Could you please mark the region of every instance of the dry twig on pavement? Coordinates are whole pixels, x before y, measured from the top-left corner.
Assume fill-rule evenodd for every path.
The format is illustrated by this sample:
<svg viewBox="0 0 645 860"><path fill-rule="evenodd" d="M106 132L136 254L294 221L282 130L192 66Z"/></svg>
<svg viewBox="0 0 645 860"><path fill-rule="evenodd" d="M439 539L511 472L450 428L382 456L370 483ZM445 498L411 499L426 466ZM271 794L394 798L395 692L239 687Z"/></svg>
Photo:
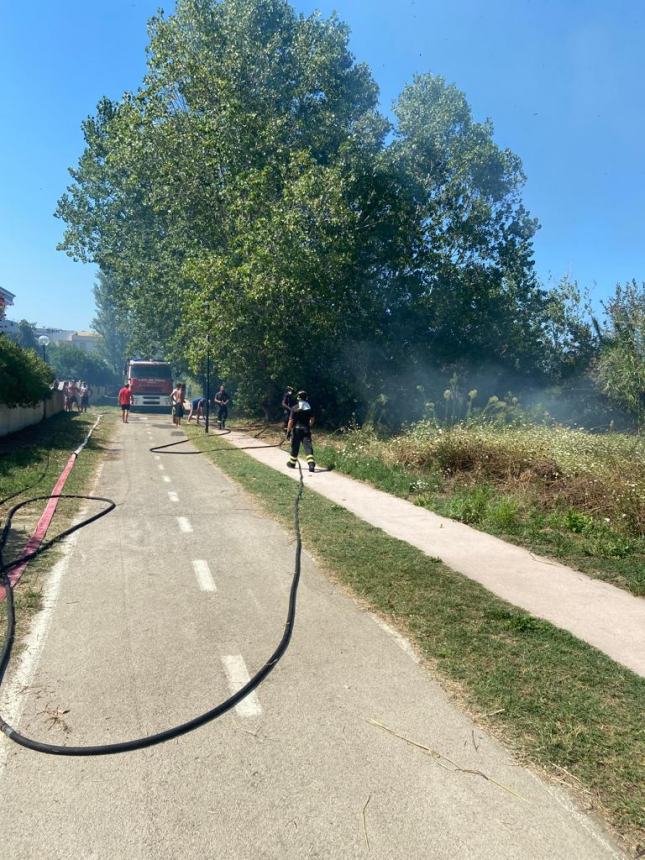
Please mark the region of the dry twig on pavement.
<svg viewBox="0 0 645 860"><path fill-rule="evenodd" d="M421 743L415 741L401 734L381 723L373 719L368 719L369 723L382 729L409 744L422 750L434 758L440 766L449 771L480 776L487 781L492 783L498 787L521 800L526 801L526 799L507 786L497 781L480 770L476 769L463 768L447 757L435 750Z"/></svg>
<svg viewBox="0 0 645 860"><path fill-rule="evenodd" d="M371 792L363 807L362 812L364 833L367 847L368 851L370 850L370 844L367 830L366 821L366 810L371 798Z"/></svg>

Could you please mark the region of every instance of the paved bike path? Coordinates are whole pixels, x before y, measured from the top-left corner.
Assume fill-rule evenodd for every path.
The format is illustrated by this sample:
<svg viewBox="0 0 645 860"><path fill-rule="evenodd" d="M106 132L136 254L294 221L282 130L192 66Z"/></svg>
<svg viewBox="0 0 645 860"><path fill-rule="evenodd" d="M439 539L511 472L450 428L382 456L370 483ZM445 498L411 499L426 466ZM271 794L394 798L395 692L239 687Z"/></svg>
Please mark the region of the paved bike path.
<svg viewBox="0 0 645 860"><path fill-rule="evenodd" d="M364 521L442 561L452 569L476 581L506 601L554 624L598 649L640 676L645 676L645 600L607 583L589 577L566 566L544 558L466 525L444 517L336 472L318 472L311 474L305 471L306 486L345 508ZM260 462L296 479L299 475L286 468L287 456L283 450L262 448L263 441L233 432L225 438L234 445L259 448L245 452Z"/></svg>
<svg viewBox="0 0 645 860"><path fill-rule="evenodd" d="M364 858L383 860L494 860L612 860L623 855L599 825L576 808L565 791L538 778L465 714L384 628L325 576L305 554L293 640L287 654L252 699L217 721L170 743L112 758L54 758L30 752L0 736L0 840L2 858L149 860ZM47 585L44 610L33 622L41 637L22 650L2 700L2 713L28 734L61 744L101 743L139 736L189 718L224 698L246 669L250 674L265 662L282 633L294 559L293 534L262 514L250 496L203 457L150 454L148 447L178 440L183 435L164 419L135 415L117 431L95 491L118 502L115 512L78 532ZM405 742L404 737L428 747L434 755ZM372 721L394 729L398 738Z"/></svg>

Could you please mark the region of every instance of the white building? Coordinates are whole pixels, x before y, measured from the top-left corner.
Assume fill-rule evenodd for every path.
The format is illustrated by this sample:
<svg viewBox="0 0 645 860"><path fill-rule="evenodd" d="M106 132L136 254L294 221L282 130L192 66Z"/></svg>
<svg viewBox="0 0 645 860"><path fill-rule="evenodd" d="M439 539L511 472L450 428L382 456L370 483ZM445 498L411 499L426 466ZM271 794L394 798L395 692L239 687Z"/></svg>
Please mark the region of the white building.
<svg viewBox="0 0 645 860"><path fill-rule="evenodd" d="M101 337L97 332L66 330L49 327L34 327L34 334L36 339L43 335L47 336L51 344L68 343L88 353L96 352L100 346ZM10 337L16 338L19 332L18 322L6 319L5 312L6 307L13 305L14 294L0 287L0 333L6 334Z"/></svg>
<svg viewBox="0 0 645 860"><path fill-rule="evenodd" d="M47 327L34 327L34 334L36 338L44 335L49 338L51 344L67 343L71 343L72 339L76 332L72 330L65 330Z"/></svg>
<svg viewBox="0 0 645 860"><path fill-rule="evenodd" d="M14 294L0 287L0 322L4 321L6 314L6 307L13 305Z"/></svg>
<svg viewBox="0 0 645 860"><path fill-rule="evenodd" d="M88 353L94 352L98 351L102 338L98 333L90 331L78 331L73 333L71 340L72 345Z"/></svg>

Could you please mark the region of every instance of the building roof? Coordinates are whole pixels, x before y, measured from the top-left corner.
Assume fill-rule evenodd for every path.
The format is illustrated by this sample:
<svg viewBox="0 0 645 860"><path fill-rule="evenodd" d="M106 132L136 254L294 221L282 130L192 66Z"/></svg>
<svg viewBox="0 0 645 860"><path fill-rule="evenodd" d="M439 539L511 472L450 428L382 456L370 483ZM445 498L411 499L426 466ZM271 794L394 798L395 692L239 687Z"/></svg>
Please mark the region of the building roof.
<svg viewBox="0 0 645 860"><path fill-rule="evenodd" d="M12 293L4 288L0 287L0 298L2 298L5 305L13 305L13 299L15 298L15 294Z"/></svg>

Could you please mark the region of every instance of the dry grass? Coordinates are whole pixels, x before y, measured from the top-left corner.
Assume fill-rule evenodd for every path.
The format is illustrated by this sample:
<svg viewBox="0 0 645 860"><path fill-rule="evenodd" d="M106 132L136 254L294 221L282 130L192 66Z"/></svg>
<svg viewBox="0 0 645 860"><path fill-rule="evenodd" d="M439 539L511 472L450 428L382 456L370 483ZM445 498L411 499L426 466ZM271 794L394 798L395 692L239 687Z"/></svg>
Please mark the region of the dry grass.
<svg viewBox="0 0 645 860"><path fill-rule="evenodd" d="M318 434L315 446L321 462L414 503L496 535L546 557L555 558L590 575L645 597L645 443L642 438L615 433L599 435L557 427L462 425L448 430L423 422L399 436L383 439L366 427L339 434Z"/></svg>
<svg viewBox="0 0 645 860"><path fill-rule="evenodd" d="M535 426L516 428L504 428L488 426L458 426L446 431L424 423L414 426L411 431L388 440L380 440L368 431L363 430L345 435L342 444L342 456L379 457L387 464L413 470L438 470L444 478L468 478L478 482L485 481L510 489L532 488L547 508L570 506L584 513L609 519L616 528L641 536L645 533L645 443L643 438L614 433L593 435L580 430Z"/></svg>

